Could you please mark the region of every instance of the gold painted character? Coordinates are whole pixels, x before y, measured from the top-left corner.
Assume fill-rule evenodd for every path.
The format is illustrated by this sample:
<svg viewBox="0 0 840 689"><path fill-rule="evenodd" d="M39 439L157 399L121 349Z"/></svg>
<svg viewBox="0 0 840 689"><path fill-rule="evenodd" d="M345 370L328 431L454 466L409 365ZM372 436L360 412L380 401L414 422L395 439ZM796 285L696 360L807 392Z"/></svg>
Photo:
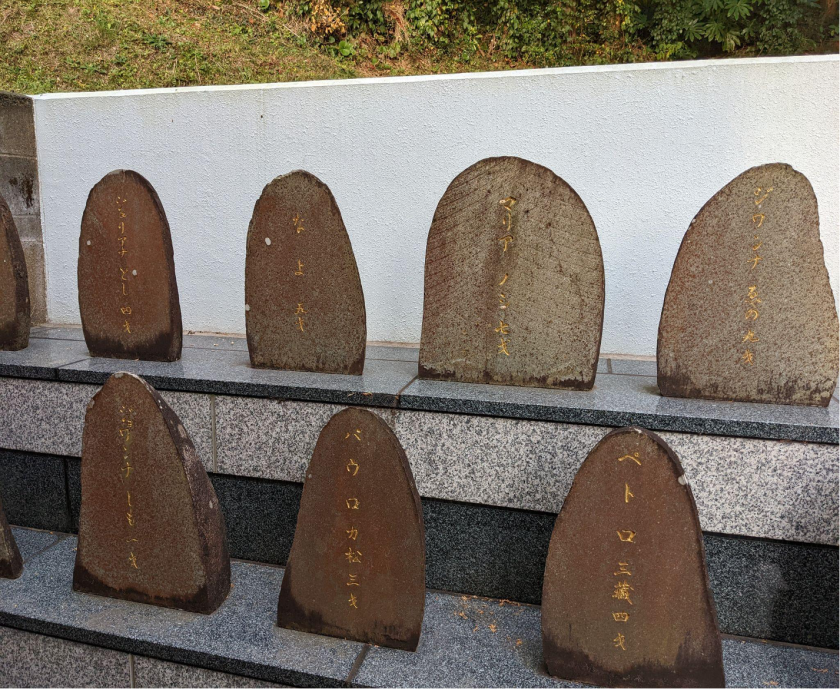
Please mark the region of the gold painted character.
<svg viewBox="0 0 840 689"><path fill-rule="evenodd" d="M505 335L509 334L509 324L504 323L501 319L498 327L494 329L494 332L500 333L500 335Z"/></svg>
<svg viewBox="0 0 840 689"><path fill-rule="evenodd" d="M627 622L629 619L629 614L625 612L615 612L611 614L613 615L614 621L621 622Z"/></svg>
<svg viewBox="0 0 840 689"><path fill-rule="evenodd" d="M626 651L625 642L625 637L623 634L619 633L613 641L616 648L620 648L624 651Z"/></svg>
<svg viewBox="0 0 840 689"><path fill-rule="evenodd" d="M632 455L628 454L622 457L618 458L618 461L621 462L625 460L630 460L641 466L641 463L639 459L639 451L632 454Z"/></svg>
<svg viewBox="0 0 840 689"><path fill-rule="evenodd" d="M634 539L636 534L637 533L631 530L618 530L617 533L621 541L624 542L634 543Z"/></svg>
<svg viewBox="0 0 840 689"><path fill-rule="evenodd" d="M359 575L349 574L350 581L345 585L350 586L360 586L360 583L355 580L359 577L357 576Z"/></svg>
<svg viewBox="0 0 840 689"><path fill-rule="evenodd" d="M348 600L350 607L352 607L358 609L357 603L357 599L355 595L351 594L349 599Z"/></svg>
<svg viewBox="0 0 840 689"><path fill-rule="evenodd" d="M627 562L618 562L619 567L619 571L613 573L616 575L624 574L630 576L633 574L627 568L629 565L629 561Z"/></svg>
<svg viewBox="0 0 840 689"><path fill-rule="evenodd" d="M750 308L745 314L745 320L747 320L752 319L754 322L759 316L759 312L754 308Z"/></svg>
<svg viewBox="0 0 840 689"><path fill-rule="evenodd" d="M753 258L748 261L748 263L752 263L752 265L751 269L754 269L757 265L759 261L763 260L762 257L761 257L756 254Z"/></svg>
<svg viewBox="0 0 840 689"><path fill-rule="evenodd" d="M359 469L359 464L357 463L351 458L346 466L346 470L351 473L352 476L357 476Z"/></svg>
<svg viewBox="0 0 840 689"><path fill-rule="evenodd" d="M124 306L126 307L121 307L120 310L123 315L130 315L132 314L132 310L130 306Z"/></svg>
<svg viewBox="0 0 840 689"><path fill-rule="evenodd" d="M773 187L769 187L764 190L765 192L762 197L761 194L762 190L761 186L755 190L754 194L756 197L755 201L755 205L758 206L766 199L773 190ZM761 196L760 198L757 197Z"/></svg>
<svg viewBox="0 0 840 689"><path fill-rule="evenodd" d="M348 509L353 509L358 510L360 504L358 499L356 498L350 498L346 500L346 504Z"/></svg>
<svg viewBox="0 0 840 689"><path fill-rule="evenodd" d="M625 485L625 503L629 503L629 498L635 497L635 495L630 491L629 486L626 482Z"/></svg>
<svg viewBox="0 0 840 689"><path fill-rule="evenodd" d="M508 356L510 355L507 349L507 346L510 340L504 338L500 338L500 343L498 346L498 352L496 353L503 354Z"/></svg>
<svg viewBox="0 0 840 689"><path fill-rule="evenodd" d="M304 275L303 269L304 265L299 259L298 263L298 267L297 271L294 272L294 276L295 275L299 276Z"/></svg>
<svg viewBox="0 0 840 689"><path fill-rule="evenodd" d="M630 591L634 590L626 581L615 584L615 589L612 598L620 600L626 600L630 606L633 604L630 598Z"/></svg>
<svg viewBox="0 0 840 689"><path fill-rule="evenodd" d="M139 569L137 562L136 557L132 551L129 557L129 562L132 564L130 565L136 569Z"/></svg>
<svg viewBox="0 0 840 689"><path fill-rule="evenodd" d="M360 551L356 550L354 551L352 546L345 555L347 558L349 563L362 563L360 558L362 554Z"/></svg>
<svg viewBox="0 0 840 689"><path fill-rule="evenodd" d="M748 330L748 332L742 340L742 343L746 342L755 343L760 341L752 330Z"/></svg>
<svg viewBox="0 0 840 689"><path fill-rule="evenodd" d="M131 333L129 321L127 320L126 319L123 325L123 328L126 332L130 334Z"/></svg>
<svg viewBox="0 0 840 689"><path fill-rule="evenodd" d="M355 541L356 540L358 535L358 531L355 527L352 527L348 530L346 530L347 535L348 533L348 538Z"/></svg>
<svg viewBox="0 0 840 689"><path fill-rule="evenodd" d="M506 273L503 278L499 284L499 286L501 286L505 284L508 279L509 275Z"/></svg>
<svg viewBox="0 0 840 689"><path fill-rule="evenodd" d="M360 430L362 429L355 429L355 432L350 432L346 433L345 438L346 439L350 439L351 435L357 439L357 441L361 441L360 435L362 431Z"/></svg>
<svg viewBox="0 0 840 689"><path fill-rule="evenodd" d="M750 365L753 365L754 361L754 354L749 350L745 350L741 358L741 360Z"/></svg>
<svg viewBox="0 0 840 689"><path fill-rule="evenodd" d="M509 234L497 240L500 242L503 242L503 254L507 251L508 246L514 239L512 235Z"/></svg>

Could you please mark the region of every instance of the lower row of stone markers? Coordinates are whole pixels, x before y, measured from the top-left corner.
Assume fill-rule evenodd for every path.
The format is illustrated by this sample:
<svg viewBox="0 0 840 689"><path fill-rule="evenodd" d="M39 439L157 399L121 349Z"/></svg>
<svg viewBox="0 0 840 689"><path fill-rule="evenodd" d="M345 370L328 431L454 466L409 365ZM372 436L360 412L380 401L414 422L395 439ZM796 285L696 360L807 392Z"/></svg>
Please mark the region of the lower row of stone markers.
<svg viewBox="0 0 840 689"><path fill-rule="evenodd" d="M637 427L613 430L599 442L582 465L555 524L546 563L542 603L543 654L549 673L560 678L609 686L724 686L721 640L707 574L703 542L694 499L677 456L659 436ZM135 374L115 373L89 403L85 419L82 455L82 499L73 588L79 592L210 614L225 601L232 583L224 520L215 492L183 424L155 390ZM399 441L383 419L364 409L348 408L333 416L322 430L307 471L293 545L279 594L277 625L291 629L415 651L420 643L425 599L425 539L422 508L409 463ZM23 563L0 505L0 576L14 578L22 574Z"/></svg>

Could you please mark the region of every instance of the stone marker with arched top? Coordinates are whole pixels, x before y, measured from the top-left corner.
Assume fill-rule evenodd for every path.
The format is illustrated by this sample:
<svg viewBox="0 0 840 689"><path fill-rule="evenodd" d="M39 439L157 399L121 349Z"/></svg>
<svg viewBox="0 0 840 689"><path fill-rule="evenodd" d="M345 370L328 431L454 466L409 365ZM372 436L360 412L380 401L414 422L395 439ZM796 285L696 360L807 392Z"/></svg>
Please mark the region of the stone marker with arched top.
<svg viewBox="0 0 840 689"><path fill-rule="evenodd" d="M769 164L748 169L713 196L691 222L676 257L663 306L659 328L657 360L659 389L662 395L720 400L828 406L837 382L840 339L836 307L823 254L816 197L807 177L786 164Z"/></svg>
<svg viewBox="0 0 840 689"><path fill-rule="evenodd" d="M22 559L4 512L2 501L0 499L0 578L16 579L22 574L23 568L23 564Z"/></svg>
<svg viewBox="0 0 840 689"><path fill-rule="evenodd" d="M714 603L709 587L703 540L694 499L677 456L659 436L636 427L612 430L592 450L580 468L554 526L547 557L542 598L542 632L544 655L550 674L563 679L603 686L648 687L725 687L721 643Z"/></svg>
<svg viewBox="0 0 840 689"><path fill-rule="evenodd" d="M27 267L19 235L9 208L4 199L0 195L0 350L19 350L28 347L30 324L30 305Z"/></svg>
<svg viewBox="0 0 840 689"><path fill-rule="evenodd" d="M565 181L543 166L513 156L483 159L457 176L439 201L428 236L425 269L423 326L419 368L419 377L440 380L588 390L593 387L599 354L604 308L604 270L599 240L594 223L583 201Z"/></svg>
<svg viewBox="0 0 840 689"><path fill-rule="evenodd" d="M348 408L333 416L321 432L307 471L293 544L282 583L278 606L278 625L287 628L414 651L419 641L425 602L425 541L422 509L408 461L396 436L379 416L364 409Z"/></svg>
<svg viewBox="0 0 840 689"><path fill-rule="evenodd" d="M140 377L119 371L112 376L88 404L83 435L81 474L81 504L78 547L72 586L77 591L208 614L220 606L230 590L230 567L224 521L216 494L183 424L157 392Z"/></svg>
<svg viewBox="0 0 840 689"><path fill-rule="evenodd" d="M254 208L247 239L245 281L247 342L252 365L256 367L359 375L363 373L366 339L366 321L364 297L352 247L340 211L330 190L322 181L308 172L298 170L276 178L265 187Z"/></svg>
<svg viewBox="0 0 840 689"><path fill-rule="evenodd" d="M79 244L78 285L80 313L86 343L93 356L173 362L181 357L182 325L169 224L157 194L149 182L135 171L117 169L104 177L91 189L83 214Z"/></svg>

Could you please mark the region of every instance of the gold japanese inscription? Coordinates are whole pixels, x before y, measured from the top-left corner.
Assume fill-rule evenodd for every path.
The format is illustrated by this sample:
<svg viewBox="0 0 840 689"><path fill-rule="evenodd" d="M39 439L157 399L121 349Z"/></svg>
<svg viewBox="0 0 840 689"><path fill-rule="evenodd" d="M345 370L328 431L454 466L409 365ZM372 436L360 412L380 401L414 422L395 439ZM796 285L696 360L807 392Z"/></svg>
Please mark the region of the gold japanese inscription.
<svg viewBox="0 0 840 689"><path fill-rule="evenodd" d="M747 306L745 310L744 319L753 322L757 321L760 316L759 305L763 302L758 294L758 284L748 285L748 293L744 301ZM752 325L742 337L741 345L749 345L741 353L740 360L744 365L752 366L755 362L755 352L749 346L761 342ZM750 245L752 256L746 260L751 276L750 281L754 280L752 274L764 259L758 252L763 247L763 242L759 234L753 233ZM754 206L760 207L773 191L773 187L757 187L754 191ZM752 229L756 230L761 228L766 219L766 214L757 210L751 213Z"/></svg>
<svg viewBox="0 0 840 689"><path fill-rule="evenodd" d="M634 539L636 535L636 532L629 530L617 530L616 532L622 542L627 542L634 543Z"/></svg>
<svg viewBox="0 0 840 689"><path fill-rule="evenodd" d="M641 466L641 463L639 457L640 452L636 452L632 454L628 454L618 458L618 461L621 462L628 460L635 462L637 465Z"/></svg>
<svg viewBox="0 0 840 689"><path fill-rule="evenodd" d="M118 426L118 435L120 444L122 461L118 471L126 493L126 507L125 516L128 532L125 538L125 542L130 544L139 542L136 530L137 522L135 512L135 505L131 491L133 483L132 447L135 424L133 408L123 404L119 409L120 420ZM129 544L127 561L130 568L140 569L133 546Z"/></svg>
<svg viewBox="0 0 840 689"><path fill-rule="evenodd" d="M126 216L125 205L128 200L118 195L116 197L116 205L119 218L117 244L118 266L120 273L120 293L122 304L118 307L121 315L125 317L122 326L122 330L131 335L131 324L127 316L132 314L132 310L128 300L129 293L128 288L128 275L132 274L136 275L136 271L130 271L126 256L130 253L126 245L128 238L126 231L126 224L125 220Z"/></svg>

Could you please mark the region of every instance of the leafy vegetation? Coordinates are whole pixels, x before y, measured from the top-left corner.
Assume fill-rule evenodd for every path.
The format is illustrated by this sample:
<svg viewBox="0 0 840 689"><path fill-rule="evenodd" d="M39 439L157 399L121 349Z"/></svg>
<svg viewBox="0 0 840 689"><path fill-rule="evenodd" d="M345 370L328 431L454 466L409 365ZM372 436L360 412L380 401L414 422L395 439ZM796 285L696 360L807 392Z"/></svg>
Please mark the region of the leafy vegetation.
<svg viewBox="0 0 840 689"><path fill-rule="evenodd" d="M243 83L469 71L709 57L829 52L837 51L837 0L761 0L0 0L0 88L28 93L229 83Z"/></svg>

